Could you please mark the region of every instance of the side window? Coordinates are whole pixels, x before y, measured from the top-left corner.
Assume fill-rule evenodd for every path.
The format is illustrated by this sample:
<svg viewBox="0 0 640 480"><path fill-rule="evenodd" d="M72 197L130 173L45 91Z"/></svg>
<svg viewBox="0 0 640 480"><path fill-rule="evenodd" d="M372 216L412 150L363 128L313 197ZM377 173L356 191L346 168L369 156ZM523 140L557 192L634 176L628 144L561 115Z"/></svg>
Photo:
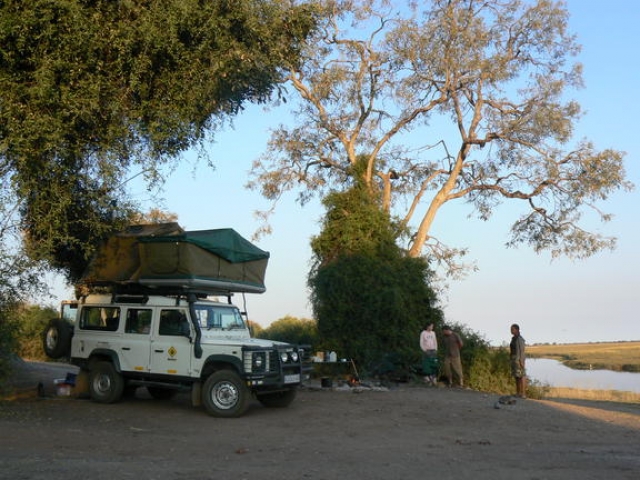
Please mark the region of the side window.
<svg viewBox="0 0 640 480"><path fill-rule="evenodd" d="M149 309L128 308L126 315L126 322L125 333L148 334L150 330L152 315L152 310Z"/></svg>
<svg viewBox="0 0 640 480"><path fill-rule="evenodd" d="M245 328L245 324L238 310L234 308L211 306L206 306L196 305L195 310L200 327L210 329L224 329L228 330L236 328L242 329Z"/></svg>
<svg viewBox="0 0 640 480"><path fill-rule="evenodd" d="M80 329L85 330L111 331L112 332L118 330L120 318L120 309L117 307L108 307L84 306L82 309L82 313L80 321Z"/></svg>
<svg viewBox="0 0 640 480"><path fill-rule="evenodd" d="M181 310L162 310L160 314L159 335L178 336L188 336L190 333L189 323L185 312Z"/></svg>
<svg viewBox="0 0 640 480"><path fill-rule="evenodd" d="M200 306L196 305L195 310L198 320L200 327L209 329L216 328L221 328L221 320L220 315L217 315L215 309L210 307Z"/></svg>

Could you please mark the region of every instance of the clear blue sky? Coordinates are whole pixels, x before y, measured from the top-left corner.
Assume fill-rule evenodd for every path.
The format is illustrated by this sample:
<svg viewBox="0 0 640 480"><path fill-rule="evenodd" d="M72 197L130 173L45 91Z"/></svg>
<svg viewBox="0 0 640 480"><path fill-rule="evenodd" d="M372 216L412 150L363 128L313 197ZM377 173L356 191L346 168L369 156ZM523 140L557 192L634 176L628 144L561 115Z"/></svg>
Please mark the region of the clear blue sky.
<svg viewBox="0 0 640 480"><path fill-rule="evenodd" d="M636 191L617 195L604 204L604 209L615 214L612 222L591 226L606 234L618 237L618 248L614 253L605 252L584 261L551 260L549 254L537 255L527 249L509 250L504 247L512 217L500 210L488 223L466 219L467 210L445 207L434 227L434 233L454 246L468 247L480 270L463 281L451 283L447 296L441 300L448 321L466 324L497 346L509 340L509 325L517 321L528 343L640 340L640 191ZM640 131L637 116L640 111L640 60L637 51L640 40L640 2L633 0L569 0L568 7L571 15L570 26L584 48L578 60L584 64L585 88L574 95L588 113L577 128L576 137L588 137L599 149L612 148L627 152L626 165L629 179L640 187ZM260 195L243 189L251 162L265 150L269 129L282 120L286 107L266 113L259 107L251 107L235 119L235 126L218 133L210 153L217 170L211 172L203 161L194 175L192 166L185 162L166 184L163 203L149 202L148 206L157 206L178 214L181 225L189 230L231 227L249 239L259 225L252 212L266 206ZM319 232L322 210L317 203L300 208L291 195L284 198L272 220L273 234L259 241L258 245L271 253L267 277L267 293L246 296L249 317L264 326L287 315L311 318L306 281L311 255L308 240ZM133 193L139 201L150 200L142 187ZM57 289L59 298L70 295Z"/></svg>

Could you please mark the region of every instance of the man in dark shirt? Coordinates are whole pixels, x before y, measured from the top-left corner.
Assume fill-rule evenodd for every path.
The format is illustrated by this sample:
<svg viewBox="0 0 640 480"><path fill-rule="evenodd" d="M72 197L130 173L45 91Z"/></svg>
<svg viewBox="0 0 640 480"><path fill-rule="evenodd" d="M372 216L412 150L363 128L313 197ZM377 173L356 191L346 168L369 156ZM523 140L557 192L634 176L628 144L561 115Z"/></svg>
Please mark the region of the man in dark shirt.
<svg viewBox="0 0 640 480"><path fill-rule="evenodd" d="M520 334L520 326L514 323L510 328L512 336L510 344L510 353L511 373L515 380L517 396L521 398L526 398L526 382L525 359L525 340Z"/></svg>
<svg viewBox="0 0 640 480"><path fill-rule="evenodd" d="M463 387L463 375L460 354L460 350L463 345L463 343L459 335L451 330L449 326L444 326L443 328L444 360L444 373L448 380L448 385L449 387L453 386L454 374L458 381L460 387Z"/></svg>

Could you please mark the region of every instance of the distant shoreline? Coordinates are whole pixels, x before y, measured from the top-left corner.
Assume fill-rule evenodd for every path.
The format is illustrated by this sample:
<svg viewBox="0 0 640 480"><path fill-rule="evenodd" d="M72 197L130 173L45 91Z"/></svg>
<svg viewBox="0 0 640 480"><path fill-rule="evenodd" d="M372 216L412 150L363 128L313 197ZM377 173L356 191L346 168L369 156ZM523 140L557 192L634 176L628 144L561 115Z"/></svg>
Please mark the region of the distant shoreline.
<svg viewBox="0 0 640 480"><path fill-rule="evenodd" d="M620 344L635 344L640 348L640 340L620 340L616 341L602 341L580 342L570 342L566 343L550 342L539 342L526 345L531 348L536 347L561 346L581 346L604 345L610 345L614 346Z"/></svg>
<svg viewBox="0 0 640 480"><path fill-rule="evenodd" d="M621 341L617 342L600 342L565 344L544 344L528 345L526 349L527 355L532 358L546 358L558 360L568 367L581 370L600 369L629 372L640 372L640 341Z"/></svg>

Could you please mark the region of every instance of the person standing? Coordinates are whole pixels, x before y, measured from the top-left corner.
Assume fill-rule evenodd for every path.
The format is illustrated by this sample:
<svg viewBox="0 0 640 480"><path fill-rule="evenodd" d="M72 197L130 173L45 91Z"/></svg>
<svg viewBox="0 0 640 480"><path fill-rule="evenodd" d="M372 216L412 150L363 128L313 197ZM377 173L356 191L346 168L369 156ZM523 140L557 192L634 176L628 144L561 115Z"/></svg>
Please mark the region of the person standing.
<svg viewBox="0 0 640 480"><path fill-rule="evenodd" d="M420 335L420 347L423 352L423 356L422 369L425 376L424 379L429 385L436 386L437 384L438 365L437 356L437 348L438 348L436 335L434 331L434 324L432 323L425 326Z"/></svg>
<svg viewBox="0 0 640 480"><path fill-rule="evenodd" d="M510 344L510 353L511 373L515 380L517 396L521 398L526 398L526 381L525 358L525 340L520 334L520 328L518 324L512 324L510 328L512 336Z"/></svg>
<svg viewBox="0 0 640 480"><path fill-rule="evenodd" d="M457 333L453 332L449 326L443 326L443 341L445 349L444 358L444 373L448 380L448 386L452 387L454 383L454 375L460 387L464 386L460 351L463 345L462 339Z"/></svg>

